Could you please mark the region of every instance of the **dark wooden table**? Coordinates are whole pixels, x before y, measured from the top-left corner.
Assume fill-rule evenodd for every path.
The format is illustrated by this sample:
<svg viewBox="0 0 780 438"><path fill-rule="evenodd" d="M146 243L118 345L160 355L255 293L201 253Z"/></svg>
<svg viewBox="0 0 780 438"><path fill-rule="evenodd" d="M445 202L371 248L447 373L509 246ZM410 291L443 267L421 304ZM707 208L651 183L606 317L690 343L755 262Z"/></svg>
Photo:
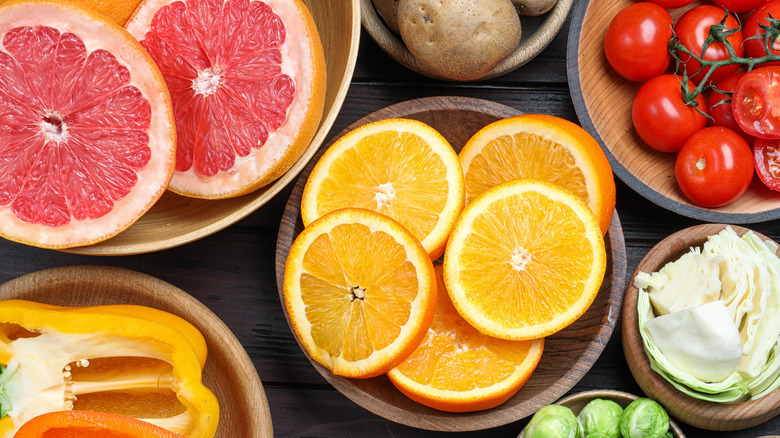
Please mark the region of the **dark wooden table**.
<svg viewBox="0 0 780 438"><path fill-rule="evenodd" d="M437 437L446 433L419 430L388 421L365 410L331 387L314 369L301 351L289 329L279 302L274 269L275 245L281 216L293 183L273 200L242 221L216 234L181 247L144 255L112 257L83 256L30 247L8 241L0 241L0 281L6 281L21 275L47 268L81 264L118 266L150 274L185 290L213 310L233 331L253 360L265 389L273 420L274 435L280 437ZM566 78L566 45L569 27L568 22L550 46L531 62L508 75L486 82L467 84L457 84L434 81L406 70L383 53L364 32L362 37L357 66L349 93L327 141L358 118L391 104L419 97L451 95L482 98L502 103L524 112L545 113L577 121ZM669 234L700 222L665 210L648 201L617 180L617 208L626 241L628 276L651 247ZM571 392L594 389L613 389L642 394L626 365L620 341L620 323L595 365ZM756 437L780 433L780 417L764 424L744 431L716 433L680 424L688 437ZM516 437L528 419L518 419L513 423L490 430L455 434L466 437ZM780 241L780 223L775 221L747 226Z"/></svg>

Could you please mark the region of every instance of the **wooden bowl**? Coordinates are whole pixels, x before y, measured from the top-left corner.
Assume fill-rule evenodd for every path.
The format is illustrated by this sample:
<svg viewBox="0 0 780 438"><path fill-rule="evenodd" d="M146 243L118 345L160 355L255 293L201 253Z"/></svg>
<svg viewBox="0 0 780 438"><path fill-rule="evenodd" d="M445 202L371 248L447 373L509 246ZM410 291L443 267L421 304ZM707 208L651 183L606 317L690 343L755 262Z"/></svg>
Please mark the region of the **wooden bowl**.
<svg viewBox="0 0 780 438"><path fill-rule="evenodd" d="M768 190L756 177L746 193L735 201L725 206L716 208L705 208L694 204L687 199L677 185L674 173L675 154L657 152L644 144L633 128L631 110L633 99L641 84L623 79L609 65L603 52L603 43L608 25L617 12L635 0L581 0L576 7L570 30L567 53L568 78L575 109L583 127L597 139L606 153L616 175L639 194L660 206L682 215L710 222L739 223L754 223L780 218L780 193ZM678 17L686 10L701 2L695 2L689 6L672 11L673 17Z"/></svg>
<svg viewBox="0 0 780 438"><path fill-rule="evenodd" d="M338 390L363 408L392 421L421 429L445 431L467 431L485 429L507 424L533 414L537 409L558 399L576 384L595 362L603 350L614 329L622 299L626 268L625 244L619 219L615 212L606 240L608 263L604 282L594 302L586 313L569 327L546 339L545 350L537 369L525 385L515 396L500 406L486 411L466 413L451 413L439 411L416 403L399 392L385 376L368 379L349 379L336 376L309 357L312 364L322 376ZM405 117L420 120L434 127L458 150L480 128L498 119L516 115L518 111L510 107L479 99L456 97L433 97L413 100L393 105L366 116L345 129L339 137L348 131L368 122L395 117ZM301 196L307 177L317 160L311 161L294 188L284 212L277 242L276 257L276 272L279 295L285 309L282 285L285 263L292 242L303 228L299 212Z"/></svg>
<svg viewBox="0 0 780 438"><path fill-rule="evenodd" d="M355 67L360 35L360 12L358 0L342 0L331 2L316 0L303 0L311 12L316 23L323 43L327 68L327 87L323 117L313 139L303 154L285 174L270 184L252 193L239 197L220 200L207 200L184 197L167 191L158 202L133 225L113 238L93 245L69 249L68 252L95 255L120 255L146 253L179 246L213 234L241 220L265 204L295 178L313 156L326 137L335 120L347 93Z"/></svg>
<svg viewBox="0 0 780 438"><path fill-rule="evenodd" d="M252 437L273 438L270 412L264 390L253 364L242 346L225 324L205 306L183 291L163 281L145 274L120 268L97 266L71 266L44 270L25 275L0 285L0 300L21 299L66 306L82 306L112 304L133 304L154 307L183 317L200 330L207 342L208 355L203 374L203 383L216 394L220 407L220 420L215 438Z"/></svg>
<svg viewBox="0 0 780 438"><path fill-rule="evenodd" d="M541 16L532 17L520 16L522 29L520 42L515 50L492 70L477 80L487 80L510 72L520 67L530 61L546 48L562 27L574 0L558 0L554 8ZM444 78L432 72L421 64L417 60L406 47L401 38L387 27L376 11L371 0L361 0L361 19L363 26L378 46L398 63L413 71L431 78L439 80L452 81L451 79Z"/></svg>
<svg viewBox="0 0 780 438"><path fill-rule="evenodd" d="M705 224L686 228L667 237L648 252L638 265L627 286L622 313L622 342L625 356L632 374L642 390L665 407L669 413L683 422L704 429L722 431L744 429L767 421L780 413L780 391L774 391L759 399L737 404L722 404L704 401L690 397L679 391L660 375L651 369L650 363L644 349L637 321L637 309L638 289L633 285L634 279L640 271L649 273L656 272L667 263L676 260L693 247L698 247L706 241L707 237L719 233L727 226L723 224ZM735 232L741 236L749 229L731 225ZM755 234L763 240L771 240L759 233Z"/></svg>
<svg viewBox="0 0 780 438"><path fill-rule="evenodd" d="M633 394L620 391L608 390L591 390L570 395L560 400L556 403L570 408L576 416L590 401L597 398L610 400L614 401L624 408L639 397ZM685 438L685 435L676 423L670 419L670 428L675 438ZM524 431L517 437L524 438Z"/></svg>

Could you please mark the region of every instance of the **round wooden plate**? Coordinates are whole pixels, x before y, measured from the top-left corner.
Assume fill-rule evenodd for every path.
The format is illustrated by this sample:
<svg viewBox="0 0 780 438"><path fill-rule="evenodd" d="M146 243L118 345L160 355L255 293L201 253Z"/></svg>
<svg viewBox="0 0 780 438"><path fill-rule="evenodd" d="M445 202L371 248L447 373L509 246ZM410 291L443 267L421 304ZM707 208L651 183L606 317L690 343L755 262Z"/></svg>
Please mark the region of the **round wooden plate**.
<svg viewBox="0 0 780 438"><path fill-rule="evenodd" d="M101 266L71 266L44 270L25 275L0 285L0 300L21 299L66 306L84 306L110 304L133 304L153 307L178 315L196 326L206 339L208 351L207 361L203 373L203 383L216 394L220 407L220 415L218 428L215 438L255 437L273 438L270 411L263 387L253 364L242 346L225 324L205 306L183 291L166 282L145 274L125 269Z"/></svg>
<svg viewBox="0 0 780 438"><path fill-rule="evenodd" d="M677 185L674 173L675 154L661 153L646 146L633 129L631 110L633 99L641 84L623 79L609 65L603 52L603 43L608 25L617 12L635 0L581 0L576 7L568 39L567 58L568 79L575 109L583 127L598 140L608 157L616 175L639 194L662 207L688 217L710 222L739 223L754 223L780 218L780 193L768 190L756 177L747 192L731 204L717 208L704 208L691 203L683 194ZM695 2L689 6L672 11L673 18L678 17L686 10L701 3Z"/></svg>
<svg viewBox="0 0 780 438"><path fill-rule="evenodd" d="M570 408L575 415L579 415L580 411L591 401L597 398L614 401L624 408L639 396L626 392L611 390L592 390L573 394L559 400L556 404L562 405ZM685 435L676 423L670 419L670 430L672 431L674 438L685 438ZM517 438L524 438L524 432L523 430Z"/></svg>
<svg viewBox="0 0 780 438"><path fill-rule="evenodd" d="M520 67L530 61L546 48L562 27L574 0L558 0L553 9L540 16L520 16L521 26L521 40L516 49L492 70L477 80L487 80L510 72ZM417 60L406 47L400 37L389 29L379 16L371 0L361 0L361 19L363 26L379 47L397 62L409 69L418 73L434 79L452 81L435 74L421 64Z"/></svg>
<svg viewBox="0 0 780 438"><path fill-rule="evenodd" d="M652 369L644 349L637 321L637 310L638 290L634 285L634 279L640 271L649 273L656 272L667 263L676 260L693 247L701 246L709 237L722 231L727 225L723 224L705 224L686 228L667 237L650 250L640 262L632 276L626 290L622 312L622 342L625 356L632 374L642 390L665 407L671 415L686 423L699 428L719 431L744 429L767 421L780 413L780 391L776 390L765 396L756 400L734 404L722 404L704 401L690 397L682 393ZM740 236L747 232L747 228L731 225L735 232ZM763 240L771 240L759 233L755 234Z"/></svg>
<svg viewBox="0 0 780 438"><path fill-rule="evenodd" d="M327 69L327 87L323 117L312 141L302 155L285 174L270 184L252 193L234 198L218 200L208 200L184 197L167 191L154 206L129 228L111 239L93 245L68 249L67 252L95 255L121 255L145 253L176 247L208 236L236 223L264 205L293 180L313 156L326 137L335 120L347 93L355 66L360 36L360 9L359 0L343 0L332 2L313 0L303 0L311 12L318 29L323 44Z"/></svg>
<svg viewBox="0 0 780 438"><path fill-rule="evenodd" d="M605 240L608 254L607 274L594 302L586 313L572 325L547 339L543 356L533 375L514 397L500 406L486 411L467 413L451 413L439 411L416 403L399 392L385 376L368 379L349 379L336 376L308 357L318 372L339 391L359 405L380 416L395 422L422 429L445 431L466 431L486 429L510 423L531 415L539 408L557 400L579 381L599 357L613 331L621 305L626 271L625 244L619 219L616 212ZM416 119L435 127L458 151L478 129L496 120L519 114L514 108L479 99L455 97L433 97L413 100L393 105L371 114L349 126L339 136L365 123L387 118L402 117ZM303 228L299 212L301 194L307 178L317 160L315 158L302 174L292 192L285 209L280 227L276 252L276 274L280 298L284 304L282 285L285 263L292 242ZM317 158L324 152L324 147Z"/></svg>

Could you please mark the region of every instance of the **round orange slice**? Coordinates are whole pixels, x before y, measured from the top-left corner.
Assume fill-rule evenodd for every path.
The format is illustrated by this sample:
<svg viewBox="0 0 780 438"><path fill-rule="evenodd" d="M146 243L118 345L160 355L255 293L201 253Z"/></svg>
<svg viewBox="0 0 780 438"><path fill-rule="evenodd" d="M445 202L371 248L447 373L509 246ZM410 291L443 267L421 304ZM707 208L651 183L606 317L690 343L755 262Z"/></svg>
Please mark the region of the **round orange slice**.
<svg viewBox="0 0 780 438"><path fill-rule="evenodd" d="M178 135L176 173L170 185L171 190L182 195L201 198L227 198L251 192L271 182L286 172L302 154L314 136L323 112L326 84L326 69L323 49L316 26L309 11L300 0L144 0L125 26L141 43L160 67L169 88L175 112Z"/></svg>
<svg viewBox="0 0 780 438"><path fill-rule="evenodd" d="M436 409L452 412L465 412L489 409L502 404L516 393L530 377L541 359L545 339L521 341L512 341L486 336L471 326L459 315L446 292L443 282L441 265L435 265L438 288L436 308L430 328L420 345L409 358L388 372L389 379L403 393L417 402Z"/></svg>
<svg viewBox="0 0 780 438"><path fill-rule="evenodd" d="M419 241L397 222L376 212L360 209L341 209L328 214L308 225L292 244L286 263L283 284L284 299L291 325L299 341L312 358L337 375L360 378L371 377L385 373L404 359L416 348L429 326L435 309L436 295L436 282L431 260Z"/></svg>
<svg viewBox="0 0 780 438"><path fill-rule="evenodd" d="M126 229L154 204L164 192L173 174L176 136L171 103L164 81L154 62L130 34L101 15L73 4L55 1L41 0L5 3L0 9L0 191L0 235L14 241L49 248L68 248L102 241Z"/></svg>
<svg viewBox="0 0 780 438"><path fill-rule="evenodd" d="M603 233L608 231L615 205L616 191L612 170L607 158L597 141L581 127L567 120L553 116L538 114L526 114L499 120L486 126L475 134L462 149L459 156L465 174L466 196L468 202L487 189L503 182L523 178L537 178L560 185L584 200L596 215Z"/></svg>
<svg viewBox="0 0 780 438"><path fill-rule="evenodd" d="M360 126L337 140L323 155L310 174L302 194L301 213L305 226L324 214L340 208L353 207L373 210L395 219L419 239L434 260L442 254L449 233L464 204L464 186L462 170L456 154L445 138L433 128L417 120L399 118L382 120Z"/></svg>
<svg viewBox="0 0 780 438"><path fill-rule="evenodd" d="M605 244L596 217L584 202L563 188L548 182L532 179L522 179L500 184L479 195L463 210L451 234L444 257L444 283L457 311L472 325L486 335L513 340L534 339L550 335L566 327L584 313L596 297L606 270Z"/></svg>

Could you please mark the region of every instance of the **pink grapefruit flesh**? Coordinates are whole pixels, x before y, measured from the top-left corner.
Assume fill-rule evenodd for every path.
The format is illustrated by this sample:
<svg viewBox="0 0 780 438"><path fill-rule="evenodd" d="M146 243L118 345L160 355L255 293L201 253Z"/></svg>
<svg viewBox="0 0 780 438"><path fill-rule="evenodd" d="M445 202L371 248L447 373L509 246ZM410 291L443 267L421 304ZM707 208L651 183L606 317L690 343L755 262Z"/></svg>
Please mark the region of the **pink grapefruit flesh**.
<svg viewBox="0 0 780 438"><path fill-rule="evenodd" d="M148 51L163 73L173 101L178 136L176 170L169 189L184 195L205 198L224 198L247 193L265 185L285 172L303 152L313 137L322 114L325 86L324 54L315 25L305 6L298 0L145 0L125 26Z"/></svg>
<svg viewBox="0 0 780 438"><path fill-rule="evenodd" d="M10 3L0 8L0 174L0 234L9 239L42 247L63 248L93 243L111 237L126 228L145 212L163 193L171 177L175 138L171 105L159 72L140 46L123 29L77 6L44 1Z"/></svg>

